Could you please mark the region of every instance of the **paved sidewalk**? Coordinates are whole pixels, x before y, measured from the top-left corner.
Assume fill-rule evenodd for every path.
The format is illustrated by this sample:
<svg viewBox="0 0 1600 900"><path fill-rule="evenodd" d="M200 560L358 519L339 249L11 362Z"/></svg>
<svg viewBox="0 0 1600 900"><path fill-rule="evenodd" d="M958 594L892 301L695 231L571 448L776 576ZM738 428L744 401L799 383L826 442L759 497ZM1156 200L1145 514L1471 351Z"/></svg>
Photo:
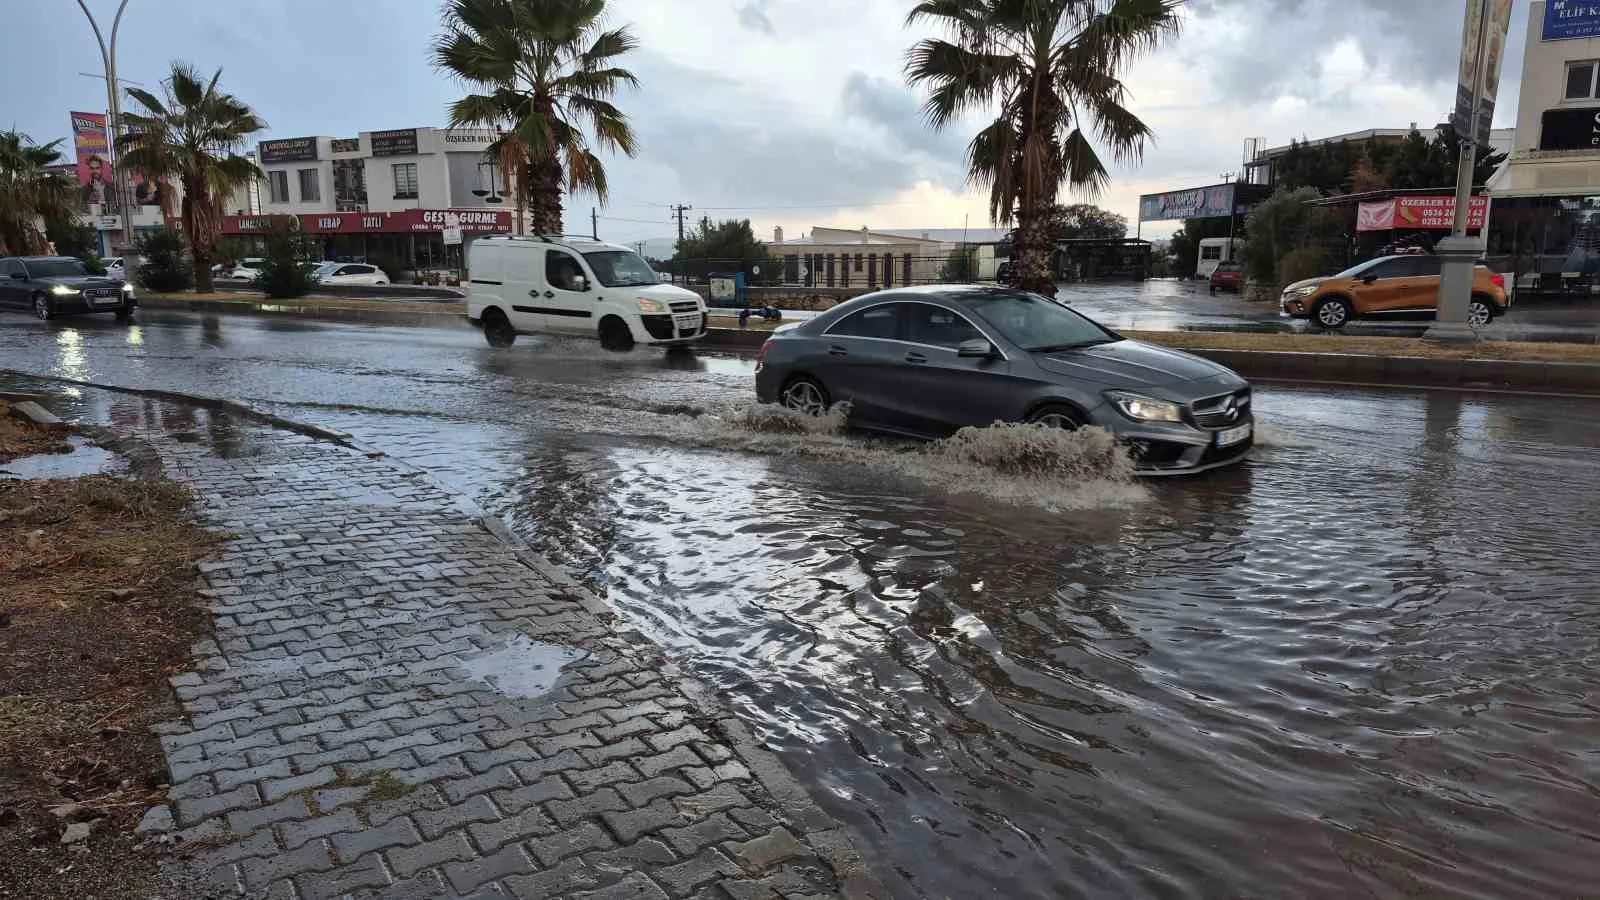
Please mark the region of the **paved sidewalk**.
<svg viewBox="0 0 1600 900"><path fill-rule="evenodd" d="M600 602L535 558L514 552L473 520L473 512L430 481L391 461L283 432L247 431L223 459L203 444L147 433L170 477L193 486L215 528L237 534L220 558L201 566L215 615L215 638L196 645L198 670L171 679L189 717L161 729L173 781L171 811L181 849L176 896L325 897L593 897L597 898L862 896L874 890L842 832L735 719L706 701L638 635L617 630ZM145 816L148 827L162 828L165 809Z"/></svg>

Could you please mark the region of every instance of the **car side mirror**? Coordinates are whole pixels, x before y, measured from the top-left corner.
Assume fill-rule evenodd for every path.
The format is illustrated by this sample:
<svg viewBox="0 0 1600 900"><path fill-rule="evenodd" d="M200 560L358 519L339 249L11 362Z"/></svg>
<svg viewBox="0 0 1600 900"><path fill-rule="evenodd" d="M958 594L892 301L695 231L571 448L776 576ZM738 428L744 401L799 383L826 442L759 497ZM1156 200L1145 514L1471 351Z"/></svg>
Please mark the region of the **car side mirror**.
<svg viewBox="0 0 1600 900"><path fill-rule="evenodd" d="M589 290L588 282L585 276L581 275L577 275L572 278L573 290L581 292Z"/></svg>
<svg viewBox="0 0 1600 900"><path fill-rule="evenodd" d="M979 338L961 342L958 346L958 358L980 358L985 359L994 358L997 354L995 347L987 340Z"/></svg>

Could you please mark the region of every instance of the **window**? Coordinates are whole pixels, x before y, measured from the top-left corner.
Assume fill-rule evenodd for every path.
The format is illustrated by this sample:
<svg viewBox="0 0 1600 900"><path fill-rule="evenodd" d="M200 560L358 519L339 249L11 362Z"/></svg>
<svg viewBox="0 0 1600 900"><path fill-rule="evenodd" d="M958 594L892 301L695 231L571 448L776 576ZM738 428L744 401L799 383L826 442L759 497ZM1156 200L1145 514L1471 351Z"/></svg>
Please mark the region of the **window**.
<svg viewBox="0 0 1600 900"><path fill-rule="evenodd" d="M287 172L282 170L268 171L269 180L270 202L277 203L290 203Z"/></svg>
<svg viewBox="0 0 1600 900"><path fill-rule="evenodd" d="M1405 275L1412 277L1439 277L1441 273L1441 262L1437 256L1427 255L1409 256L1405 261Z"/></svg>
<svg viewBox="0 0 1600 900"><path fill-rule="evenodd" d="M602 285L609 287L653 285L661 282L643 258L631 251L609 250L585 253L584 257Z"/></svg>
<svg viewBox="0 0 1600 900"><path fill-rule="evenodd" d="M82 277L90 274L82 261L75 259L55 258L53 259L35 259L30 261L25 268L28 274L34 279L56 277Z"/></svg>
<svg viewBox="0 0 1600 900"><path fill-rule="evenodd" d="M369 274L363 266L353 265L347 265L338 269L334 274L338 276L364 275Z"/></svg>
<svg viewBox="0 0 1600 900"><path fill-rule="evenodd" d="M1209 245L1201 248L1201 259L1208 260L1220 260L1222 253L1222 245Z"/></svg>
<svg viewBox="0 0 1600 900"><path fill-rule="evenodd" d="M394 199L416 199L418 195L417 170L417 163L405 163L392 165L395 190Z"/></svg>
<svg viewBox="0 0 1600 900"><path fill-rule="evenodd" d="M863 255L859 253L854 256L854 271L860 274L863 270Z"/></svg>
<svg viewBox="0 0 1600 900"><path fill-rule="evenodd" d="M320 203L320 186L317 168L297 170L301 203Z"/></svg>
<svg viewBox="0 0 1600 900"><path fill-rule="evenodd" d="M20 261L14 260L0 260L0 277L4 277L8 278L14 274L27 274Z"/></svg>
<svg viewBox="0 0 1600 900"><path fill-rule="evenodd" d="M1114 342L1117 338L1093 322L1057 302L1030 293L994 292L963 299L962 305L976 314L1012 342L1028 352L1042 352Z"/></svg>
<svg viewBox="0 0 1600 900"><path fill-rule="evenodd" d="M898 330L899 310L903 304L882 304L851 314L829 328L827 334L832 336L872 338L898 340Z"/></svg>
<svg viewBox="0 0 1600 900"><path fill-rule="evenodd" d="M1568 63L1566 85L1564 100L1587 100L1600 96L1596 90L1596 77L1600 64L1594 61Z"/></svg>
<svg viewBox="0 0 1600 900"><path fill-rule="evenodd" d="M957 349L962 342L975 339L987 339L983 333L962 316L944 308L922 303L907 303L904 312L908 341L953 349Z"/></svg>
<svg viewBox="0 0 1600 900"><path fill-rule="evenodd" d="M546 283L552 288L560 290L575 291L581 290L577 283L577 279L583 276L583 269L575 257L563 251L549 250L546 254Z"/></svg>

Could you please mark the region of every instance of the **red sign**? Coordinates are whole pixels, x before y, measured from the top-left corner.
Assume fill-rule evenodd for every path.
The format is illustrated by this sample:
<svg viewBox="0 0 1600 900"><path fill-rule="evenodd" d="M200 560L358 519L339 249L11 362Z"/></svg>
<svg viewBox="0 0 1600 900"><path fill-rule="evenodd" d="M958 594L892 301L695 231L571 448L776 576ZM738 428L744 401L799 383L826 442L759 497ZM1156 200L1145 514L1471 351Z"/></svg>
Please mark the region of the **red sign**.
<svg viewBox="0 0 1600 900"><path fill-rule="evenodd" d="M1403 196L1386 200L1359 204L1357 231L1400 230L1450 230L1454 225L1455 198L1451 196ZM1488 208L1488 197L1475 195L1471 199L1468 214L1468 230L1479 230L1484 227Z"/></svg>
<svg viewBox="0 0 1600 900"><path fill-rule="evenodd" d="M224 216L222 222L221 233L232 235L264 233L276 223L297 219L302 230L310 234L422 233L441 232L447 227L458 227L466 234L509 233L512 223L512 213L501 210L435 210L414 209L397 212L350 212L292 215Z"/></svg>

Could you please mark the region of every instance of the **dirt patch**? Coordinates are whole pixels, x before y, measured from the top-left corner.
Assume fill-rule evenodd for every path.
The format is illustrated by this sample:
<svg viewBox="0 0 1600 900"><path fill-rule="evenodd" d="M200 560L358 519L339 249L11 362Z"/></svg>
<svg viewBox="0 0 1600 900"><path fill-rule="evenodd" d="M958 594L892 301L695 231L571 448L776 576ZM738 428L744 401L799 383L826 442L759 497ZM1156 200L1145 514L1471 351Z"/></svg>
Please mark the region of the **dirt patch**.
<svg viewBox="0 0 1600 900"><path fill-rule="evenodd" d="M183 512L191 497L185 488L169 482L93 476L73 480L0 482L0 805L0 897L144 897L153 895L156 860L137 851L130 833L145 809L164 801L168 778L160 745L150 726L180 716L166 678L189 667L190 644L209 627L209 617L198 599L192 564L209 553L219 539L195 526ZM91 826L91 836L80 844L63 846L62 833L75 823Z"/></svg>
<svg viewBox="0 0 1600 900"><path fill-rule="evenodd" d="M1600 345L1503 341L1484 341L1467 344L1439 343L1413 338L1319 334L1274 334L1264 333L1120 331L1126 337L1185 350L1201 349L1339 354L1397 357L1588 363L1600 364Z"/></svg>
<svg viewBox="0 0 1600 900"><path fill-rule="evenodd" d="M0 464L23 457L42 454L69 453L72 448L67 439L71 429L66 426L39 426L14 416L8 402L0 398Z"/></svg>

